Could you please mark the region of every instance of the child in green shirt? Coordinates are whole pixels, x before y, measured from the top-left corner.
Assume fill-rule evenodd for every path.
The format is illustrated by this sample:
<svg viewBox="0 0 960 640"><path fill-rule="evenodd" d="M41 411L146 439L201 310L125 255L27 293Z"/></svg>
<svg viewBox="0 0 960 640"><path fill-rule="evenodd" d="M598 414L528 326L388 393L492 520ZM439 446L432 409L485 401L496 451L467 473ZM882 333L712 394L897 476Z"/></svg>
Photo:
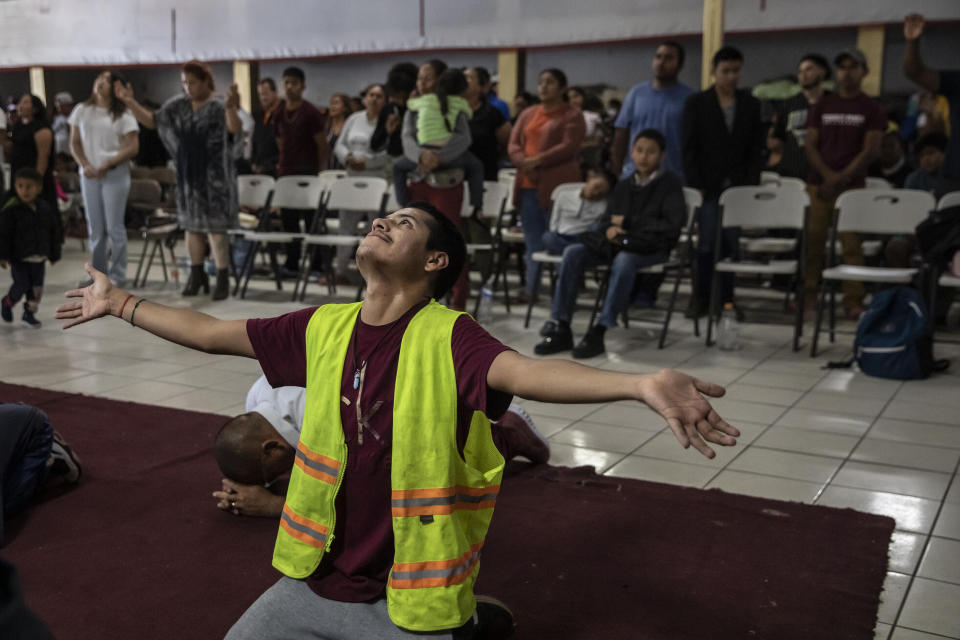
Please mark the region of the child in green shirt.
<svg viewBox="0 0 960 640"><path fill-rule="evenodd" d="M436 92L408 99L407 108L416 113L416 135L418 144L425 149L437 149L447 144L451 137L461 112L469 119L473 114L466 100L459 95L467 89L466 77L461 69L447 69L437 78ZM470 202L475 211L481 210L483 201L483 181L484 173L482 164L471 152L467 151L453 160L441 165L437 169L462 168L469 186ZM404 206L409 203L408 178L415 182L424 179L426 172L421 171L416 162L404 155L394 161L393 169L395 189L398 202Z"/></svg>

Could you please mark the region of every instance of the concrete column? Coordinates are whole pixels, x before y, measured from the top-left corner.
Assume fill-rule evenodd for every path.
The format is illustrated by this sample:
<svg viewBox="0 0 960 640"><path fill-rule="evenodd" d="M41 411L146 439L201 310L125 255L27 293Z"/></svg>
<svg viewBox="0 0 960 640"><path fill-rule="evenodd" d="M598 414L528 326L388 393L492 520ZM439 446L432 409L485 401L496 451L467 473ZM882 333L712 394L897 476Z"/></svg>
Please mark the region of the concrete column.
<svg viewBox="0 0 960 640"><path fill-rule="evenodd" d="M256 86L259 80L259 64L256 62L235 60L233 70L233 82L238 85L238 89L240 96L241 108L248 113L253 113L254 97L256 93Z"/></svg>
<svg viewBox="0 0 960 640"><path fill-rule="evenodd" d="M30 87L30 92L38 97L46 106L47 100L45 84L44 67L30 67L29 71Z"/></svg>
<svg viewBox="0 0 960 640"><path fill-rule="evenodd" d="M525 82L525 54L523 50L517 49L498 51L498 88L497 93L499 98L503 100L512 107L513 101L517 94L523 90Z"/></svg>
<svg viewBox="0 0 960 640"><path fill-rule="evenodd" d="M858 28L857 47L863 51L866 56L869 72L862 82L862 90L869 96L879 96L882 90L883 65L885 41L885 33L883 24L862 25Z"/></svg>
<svg viewBox="0 0 960 640"><path fill-rule="evenodd" d="M704 0L703 9L702 44L702 56L701 89L706 89L711 85L712 59L716 52L723 46L724 34L724 16L725 0Z"/></svg>

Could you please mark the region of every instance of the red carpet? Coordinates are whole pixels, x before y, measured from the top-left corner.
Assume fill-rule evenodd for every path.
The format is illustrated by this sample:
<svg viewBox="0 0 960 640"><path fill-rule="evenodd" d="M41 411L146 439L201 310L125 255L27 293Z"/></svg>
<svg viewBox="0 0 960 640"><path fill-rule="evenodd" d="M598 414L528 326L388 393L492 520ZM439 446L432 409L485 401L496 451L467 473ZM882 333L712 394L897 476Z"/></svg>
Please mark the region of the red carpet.
<svg viewBox="0 0 960 640"><path fill-rule="evenodd" d="M478 591L506 600L516 613L519 639L749 638L754 639L871 638L894 520L850 511L767 500L638 481L599 477L584 469L515 467L505 482L485 552ZM41 407L82 457L85 472L80 487L34 508L27 517L8 521L8 544L1 553L19 568L28 602L61 640L150 638L219 639L243 611L279 575L269 566L276 524L266 519L237 518L218 512L210 496L220 477L210 454L210 441L224 417L0 384L0 401L22 401Z"/></svg>

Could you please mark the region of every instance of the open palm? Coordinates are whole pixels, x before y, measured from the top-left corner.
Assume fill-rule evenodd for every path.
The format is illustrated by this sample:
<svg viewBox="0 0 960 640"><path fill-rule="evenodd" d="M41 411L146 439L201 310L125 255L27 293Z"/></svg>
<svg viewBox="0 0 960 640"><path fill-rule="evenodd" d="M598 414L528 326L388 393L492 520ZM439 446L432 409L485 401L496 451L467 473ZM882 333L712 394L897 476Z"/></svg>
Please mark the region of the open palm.
<svg viewBox="0 0 960 640"><path fill-rule="evenodd" d="M721 386L702 381L677 371L667 369L645 378L641 392L644 402L663 417L681 445L685 448L691 445L708 458L713 458L716 454L706 442L727 446L735 445L740 432L720 417L703 395L720 398L725 392Z"/></svg>
<svg viewBox="0 0 960 640"><path fill-rule="evenodd" d="M110 314L110 293L113 288L107 276L93 268L88 262L84 268L93 280L92 284L84 288L66 291L66 297L75 299L62 305L56 309L56 319L68 321L63 324L64 329Z"/></svg>
<svg viewBox="0 0 960 640"><path fill-rule="evenodd" d="M915 13L906 16L904 24L904 35L907 40L913 40L919 38L922 34L924 27L924 18L920 15Z"/></svg>

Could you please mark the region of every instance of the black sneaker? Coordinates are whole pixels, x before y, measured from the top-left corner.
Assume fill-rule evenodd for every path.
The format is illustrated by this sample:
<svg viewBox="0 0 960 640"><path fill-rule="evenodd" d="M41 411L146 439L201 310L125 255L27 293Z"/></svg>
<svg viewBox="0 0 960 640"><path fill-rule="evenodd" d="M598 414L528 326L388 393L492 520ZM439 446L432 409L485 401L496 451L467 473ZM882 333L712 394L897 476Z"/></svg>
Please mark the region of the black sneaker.
<svg viewBox="0 0 960 640"><path fill-rule="evenodd" d="M541 342L534 347L534 353L538 355L548 355L572 349L573 345L573 340L572 333L568 325L565 327L558 325L548 334L544 338Z"/></svg>
<svg viewBox="0 0 960 640"><path fill-rule="evenodd" d="M41 321L36 318L33 312L29 311L28 309L24 309L22 317L22 321L31 327L39 329L42 325Z"/></svg>
<svg viewBox="0 0 960 640"><path fill-rule="evenodd" d="M13 320L12 306L7 302L7 296L4 296L0 301L0 316L4 321L8 322L12 322Z"/></svg>
<svg viewBox="0 0 960 640"><path fill-rule="evenodd" d="M512 612L500 601L488 596L476 596L477 606L475 617L475 625L474 640L507 640L514 637L514 618Z"/></svg>
<svg viewBox="0 0 960 640"><path fill-rule="evenodd" d="M48 476L61 478L63 482L71 484L76 483L79 479L82 473L82 469L79 460L70 447L59 433L55 431L53 443L50 456L47 461Z"/></svg>
<svg viewBox="0 0 960 640"><path fill-rule="evenodd" d="M554 332L557 327L557 322L553 320L549 320L544 323L539 332L539 336L545 337Z"/></svg>
<svg viewBox="0 0 960 640"><path fill-rule="evenodd" d="M593 325L588 331L580 342L574 348L572 354L574 358L580 359L591 358L605 353L604 338L605 328L600 325Z"/></svg>

